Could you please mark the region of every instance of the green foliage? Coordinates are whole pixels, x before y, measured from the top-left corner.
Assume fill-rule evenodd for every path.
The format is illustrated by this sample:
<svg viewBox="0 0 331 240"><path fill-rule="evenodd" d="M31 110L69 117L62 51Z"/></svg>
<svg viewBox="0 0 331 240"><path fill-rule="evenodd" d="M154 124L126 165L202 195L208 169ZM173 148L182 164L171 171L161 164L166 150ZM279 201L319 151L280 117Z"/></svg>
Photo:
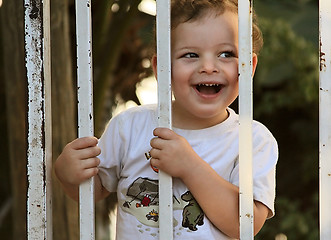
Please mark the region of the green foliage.
<svg viewBox="0 0 331 240"><path fill-rule="evenodd" d="M256 11L261 18L265 18L274 21L280 19L284 21L289 24L294 32L298 35L303 37L307 40L312 42L318 48L318 0L312 0L308 2L299 0L295 1L279 0L255 0L254 3L254 7Z"/></svg>
<svg viewBox="0 0 331 240"><path fill-rule="evenodd" d="M318 213L313 209L309 209L303 210L299 199L295 201L287 199L286 197L281 197L277 199L276 204L277 217L283 220L279 221L275 218L268 220L263 228L256 238L258 240L273 239L280 234L284 234L289 239L297 239L314 240L319 239L318 222ZM318 199L317 195L312 196L312 201L317 203Z"/></svg>
<svg viewBox="0 0 331 240"><path fill-rule="evenodd" d="M315 48L312 43L295 34L287 22L280 20L260 19L261 27L264 34L265 45L259 58L258 69L255 78L255 92L258 97L257 101L259 102L255 109L257 115L264 113L271 113L276 111L281 108L286 108L291 109L305 107L306 104L310 104L318 100L318 52Z"/></svg>
<svg viewBox="0 0 331 240"><path fill-rule="evenodd" d="M254 116L268 127L277 139L279 146L279 159L277 167L277 178L276 214L272 219L268 220L256 239L273 239L280 234L284 234L289 240L304 239L310 240L318 239L319 230L318 225L318 173L319 168L318 157L318 90L319 86L318 79L319 68L318 49L318 10L316 6L316 1L279 1L267 0L262 2L257 0L257 7L261 28L264 35L265 44L260 56L257 70L254 80Z"/></svg>

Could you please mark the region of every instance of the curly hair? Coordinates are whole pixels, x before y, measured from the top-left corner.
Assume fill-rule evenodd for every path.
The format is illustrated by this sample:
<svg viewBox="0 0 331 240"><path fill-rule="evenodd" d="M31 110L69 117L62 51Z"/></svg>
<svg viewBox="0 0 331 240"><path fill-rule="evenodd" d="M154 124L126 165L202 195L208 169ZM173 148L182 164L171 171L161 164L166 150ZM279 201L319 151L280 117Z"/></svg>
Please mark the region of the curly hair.
<svg viewBox="0 0 331 240"><path fill-rule="evenodd" d="M208 14L213 14L216 16L222 15L226 11L230 11L238 15L238 0L171 0L171 28L174 29L180 24L185 22L196 21L202 18ZM259 53L263 45L263 38L262 33L258 26L256 14L253 11L253 52L257 54Z"/></svg>

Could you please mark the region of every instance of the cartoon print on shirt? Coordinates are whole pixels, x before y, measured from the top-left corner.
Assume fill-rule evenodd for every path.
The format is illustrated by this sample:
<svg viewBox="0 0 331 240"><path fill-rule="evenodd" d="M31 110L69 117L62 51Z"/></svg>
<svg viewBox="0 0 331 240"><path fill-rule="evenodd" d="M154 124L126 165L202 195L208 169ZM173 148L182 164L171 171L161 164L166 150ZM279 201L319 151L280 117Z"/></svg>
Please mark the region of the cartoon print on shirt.
<svg viewBox="0 0 331 240"><path fill-rule="evenodd" d="M125 207L130 208L132 201L136 201L135 207L139 207L144 206L144 207L152 205L158 205L158 180L151 180L147 178L138 178L130 185L127 191L126 195L133 198L129 201L124 201L126 202L122 205Z"/></svg>
<svg viewBox="0 0 331 240"><path fill-rule="evenodd" d="M130 185L125 194L127 197L121 205L123 210L128 213L136 217L138 221L147 226L158 228L159 215L158 210L159 201L158 188L158 180L151 180L153 179L139 177ZM189 191L182 194L180 200L173 194L173 210L182 210L182 227L194 231L198 230L197 226L202 226L204 222L204 214L200 207ZM180 224L174 218L174 227Z"/></svg>
<svg viewBox="0 0 331 240"><path fill-rule="evenodd" d="M181 198L184 202L185 201L189 203L184 207L182 215L183 217L182 222L182 226L185 227L189 228L190 230L194 231L198 230L196 226L198 225L201 226L204 224L204 213L197 202L194 198L190 191L188 191L182 195Z"/></svg>
<svg viewBox="0 0 331 240"><path fill-rule="evenodd" d="M146 217L148 220L152 220L156 222L157 222L159 217L158 212L153 209L153 210L146 215Z"/></svg>
<svg viewBox="0 0 331 240"><path fill-rule="evenodd" d="M152 166L151 161L150 163L150 167L152 168L154 172L158 173L159 171L157 167ZM148 161L152 158L149 152L144 154L146 155L145 156Z"/></svg>
<svg viewBox="0 0 331 240"><path fill-rule="evenodd" d="M133 215L142 223L145 225L153 227L158 227L158 207L159 203L158 186L158 180L151 180L153 179L139 177L130 185L125 194L127 197L121 205L124 211ZM180 205L180 201L173 195L175 205Z"/></svg>

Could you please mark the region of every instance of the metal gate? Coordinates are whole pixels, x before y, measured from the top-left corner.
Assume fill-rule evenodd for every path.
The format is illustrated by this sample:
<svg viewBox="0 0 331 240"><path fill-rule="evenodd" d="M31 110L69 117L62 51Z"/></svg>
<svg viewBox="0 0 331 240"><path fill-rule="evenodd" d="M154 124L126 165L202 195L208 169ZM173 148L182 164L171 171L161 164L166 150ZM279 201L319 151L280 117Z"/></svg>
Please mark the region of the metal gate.
<svg viewBox="0 0 331 240"><path fill-rule="evenodd" d="M28 187L28 239L52 239L51 178L52 159L51 152L51 109L50 38L50 0L25 0L25 41L28 88ZM327 240L331 234L331 162L327 160L331 153L331 80L331 15L331 2L327 0L320 0L320 235L320 239ZM239 81L239 99L240 133L239 145L240 161L240 233L241 239L253 239L253 195L252 172L252 96L253 92L252 81ZM91 0L76 0L77 43L78 91L79 137L93 135L92 69L91 30ZM159 118L159 126L171 128L170 41L170 0L157 0L157 45L163 47L157 49L158 58L159 106L161 110ZM240 78L252 79L252 69L251 65L252 53L252 0L239 0L239 66ZM95 240L95 223L93 178L80 186L80 239ZM160 240L172 240L172 180L167 174L160 172Z"/></svg>

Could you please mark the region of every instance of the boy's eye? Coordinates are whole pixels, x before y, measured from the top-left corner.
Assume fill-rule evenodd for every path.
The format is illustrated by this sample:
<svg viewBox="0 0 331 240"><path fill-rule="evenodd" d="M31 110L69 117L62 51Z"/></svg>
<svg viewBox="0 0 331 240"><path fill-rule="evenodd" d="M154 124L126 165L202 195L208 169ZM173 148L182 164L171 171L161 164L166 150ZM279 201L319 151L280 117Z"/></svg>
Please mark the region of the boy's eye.
<svg viewBox="0 0 331 240"><path fill-rule="evenodd" d="M227 52L223 52L219 54L219 57L224 58L228 58L235 57L235 54L234 53L230 51L225 51Z"/></svg>
<svg viewBox="0 0 331 240"><path fill-rule="evenodd" d="M185 58L198 58L198 54L194 53L187 53L182 56Z"/></svg>

